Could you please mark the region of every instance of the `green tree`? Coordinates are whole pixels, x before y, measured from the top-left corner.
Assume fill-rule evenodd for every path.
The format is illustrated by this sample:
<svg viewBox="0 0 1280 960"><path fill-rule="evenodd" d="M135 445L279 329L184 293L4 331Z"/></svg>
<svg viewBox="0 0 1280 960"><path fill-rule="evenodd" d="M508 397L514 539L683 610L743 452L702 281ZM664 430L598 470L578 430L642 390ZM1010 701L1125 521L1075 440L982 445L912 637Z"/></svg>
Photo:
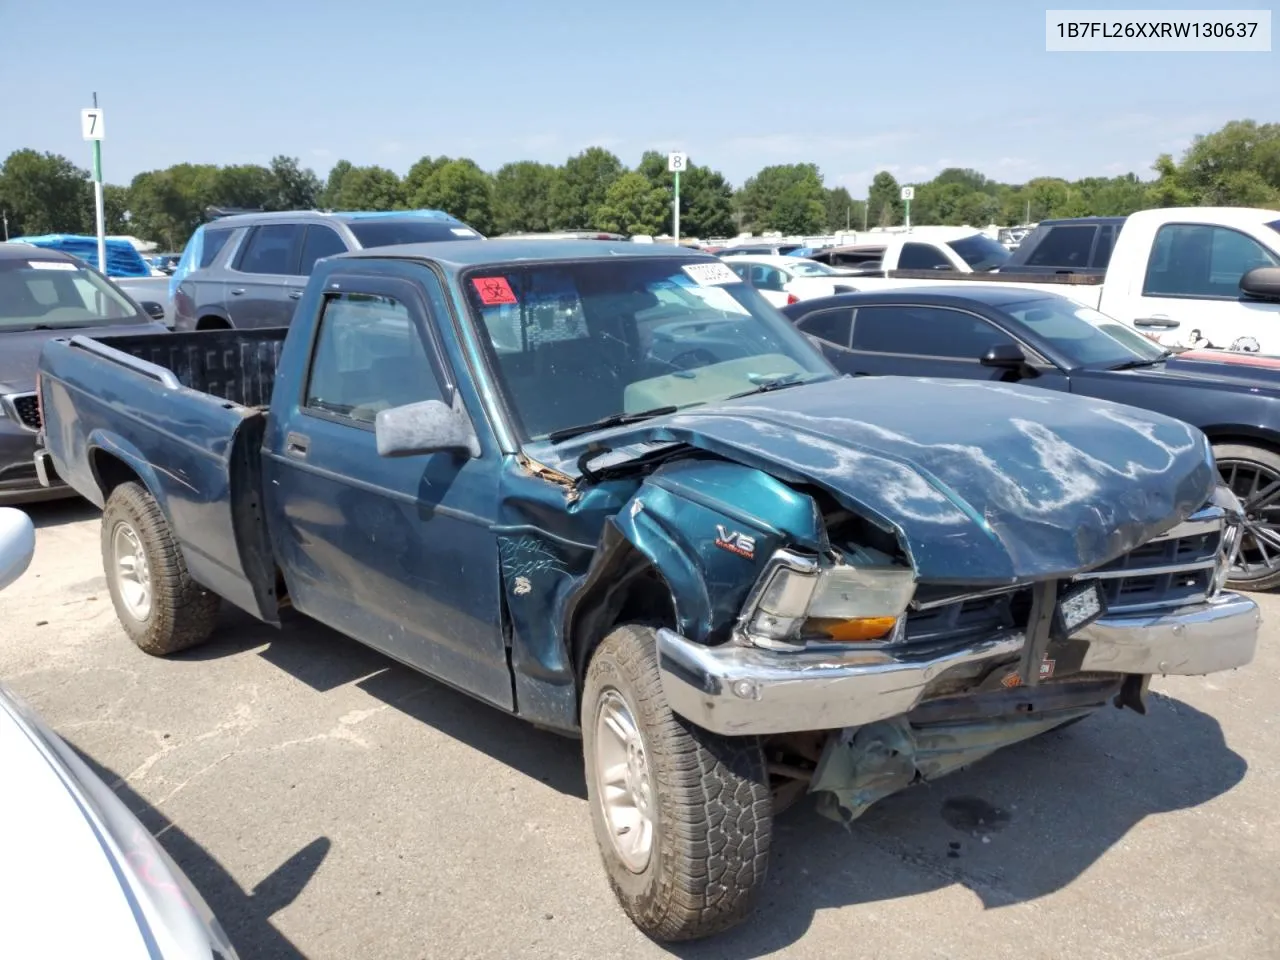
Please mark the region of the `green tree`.
<svg viewBox="0 0 1280 960"><path fill-rule="evenodd" d="M218 206L252 209L265 208L274 192L274 179L268 168L249 164L214 168L208 198L211 203Z"/></svg>
<svg viewBox="0 0 1280 960"><path fill-rule="evenodd" d="M271 210L308 210L318 207L323 187L314 170L301 168L299 159L277 154L270 162L271 187L264 204L265 208Z"/></svg>
<svg viewBox="0 0 1280 960"><path fill-rule="evenodd" d="M158 242L168 250L181 250L190 235L205 218L205 208L215 202L215 184L219 169L211 165L178 164L164 170L148 171L135 176L129 188L129 207L131 215L131 233Z"/></svg>
<svg viewBox="0 0 1280 960"><path fill-rule="evenodd" d="M366 167L351 167L338 183L336 194L331 200L332 208L349 211L387 211L405 208L405 201L402 184L398 176L390 170L375 165Z"/></svg>
<svg viewBox="0 0 1280 960"><path fill-rule="evenodd" d="M767 166L745 182L738 196L739 209L743 228L753 231L776 230L791 234L817 233L823 229L827 218L826 195L821 176L816 164L800 164Z"/></svg>
<svg viewBox="0 0 1280 960"><path fill-rule="evenodd" d="M408 194L407 199L412 208L442 210L462 220L484 235L493 231L493 179L468 158L445 162L421 182L416 194Z"/></svg>
<svg viewBox="0 0 1280 960"><path fill-rule="evenodd" d="M1221 130L1195 138L1178 165L1178 181L1200 204L1264 206L1280 204L1280 123L1257 124L1253 119L1228 122Z"/></svg>
<svg viewBox="0 0 1280 960"><path fill-rule="evenodd" d="M854 200L846 188L842 186L825 190L826 229L831 232L861 229L865 205L864 201Z"/></svg>
<svg viewBox="0 0 1280 960"><path fill-rule="evenodd" d="M900 184L887 170L875 173L868 194L869 222L881 226L895 225L902 222L902 205L900 197Z"/></svg>
<svg viewBox="0 0 1280 960"><path fill-rule="evenodd" d="M411 205L420 208L435 208L438 204L435 194L434 180L438 171L451 162L452 158L443 155L437 158L424 156L414 163L405 177L403 183L404 192Z"/></svg>
<svg viewBox="0 0 1280 960"><path fill-rule="evenodd" d="M625 172L622 163L614 154L600 147L590 147L567 160L553 186L551 197L553 229L587 229L592 227L594 215L604 201L608 189Z"/></svg>
<svg viewBox="0 0 1280 960"><path fill-rule="evenodd" d="M324 187L321 193L321 203L325 209L338 209L337 200L341 192L341 186L346 176L354 169L354 165L346 160L339 160L332 167L326 179Z"/></svg>
<svg viewBox="0 0 1280 960"><path fill-rule="evenodd" d="M722 174L708 167L690 163L682 174L680 184L681 236L706 238L732 236L735 232L733 190ZM664 154L651 150L643 154L637 170L647 178L654 187L663 191L665 204L660 233L669 234L673 232L672 203L674 192L674 176L667 168L669 158Z"/></svg>
<svg viewBox="0 0 1280 960"><path fill-rule="evenodd" d="M507 164L500 168L494 178L493 210L495 231L500 233L549 231L551 222L551 196L559 171L555 166L529 161L521 161Z"/></svg>
<svg viewBox="0 0 1280 960"><path fill-rule="evenodd" d="M130 222L129 206L130 202L130 191L128 187L112 184L104 184L104 230L109 235L118 235L131 234L134 228Z"/></svg>
<svg viewBox="0 0 1280 960"><path fill-rule="evenodd" d="M29 148L11 152L0 169L0 205L8 218L10 236L36 235L54 232L91 233L94 228L93 190L86 171L77 167L67 158L48 152L41 154Z"/></svg>
<svg viewBox="0 0 1280 960"><path fill-rule="evenodd" d="M598 229L625 234L644 234L653 235L662 232L662 226L668 215L668 195L660 187L655 187L645 175L639 172L630 172L624 174L612 183L606 192L604 200L593 216L593 222Z"/></svg>

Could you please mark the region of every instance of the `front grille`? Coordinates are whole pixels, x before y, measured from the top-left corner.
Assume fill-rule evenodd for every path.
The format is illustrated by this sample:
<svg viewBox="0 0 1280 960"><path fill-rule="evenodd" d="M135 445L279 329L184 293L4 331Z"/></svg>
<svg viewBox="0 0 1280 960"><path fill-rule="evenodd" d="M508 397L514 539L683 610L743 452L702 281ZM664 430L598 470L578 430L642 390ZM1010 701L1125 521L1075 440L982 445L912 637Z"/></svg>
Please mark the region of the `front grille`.
<svg viewBox="0 0 1280 960"><path fill-rule="evenodd" d="M1096 580L1104 593L1108 614L1134 614L1204 602L1209 594L1222 543L1223 521L1220 511L1210 507L1174 528L1108 563L1073 578L1077 581ZM901 643L914 649L950 646L975 641L1009 629L1025 630L1030 613L1030 588L1021 588L975 596L957 596L949 601L945 591L922 585L916 596L917 607L908 613Z"/></svg>
<svg viewBox="0 0 1280 960"><path fill-rule="evenodd" d="M1111 562L1079 576L1076 580L1096 580L1102 589L1109 611L1117 613L1134 613L1201 602L1208 597L1222 544L1223 519L1207 511L1203 511L1174 529L1140 546Z"/></svg>
<svg viewBox="0 0 1280 960"><path fill-rule="evenodd" d="M19 421L30 430L39 430L41 426L41 419L37 399L34 393L11 395L7 398Z"/></svg>

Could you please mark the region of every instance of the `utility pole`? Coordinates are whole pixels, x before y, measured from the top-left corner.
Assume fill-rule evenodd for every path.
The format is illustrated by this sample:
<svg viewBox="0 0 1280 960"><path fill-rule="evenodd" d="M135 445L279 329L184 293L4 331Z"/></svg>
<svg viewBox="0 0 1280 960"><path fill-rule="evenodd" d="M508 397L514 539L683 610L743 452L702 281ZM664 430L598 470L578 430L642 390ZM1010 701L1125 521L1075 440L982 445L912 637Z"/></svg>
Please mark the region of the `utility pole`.
<svg viewBox="0 0 1280 960"><path fill-rule="evenodd" d="M81 110L82 132L83 138L92 142L94 194L98 261L99 271L105 274L107 270L105 243L104 193L102 171L101 150L104 128L102 111L98 107L97 93L93 92L93 108Z"/></svg>
<svg viewBox="0 0 1280 960"><path fill-rule="evenodd" d="M9 241L9 235L7 215L7 210L3 211L0 211L0 216L3 220L3 229L5 242Z"/></svg>
<svg viewBox="0 0 1280 960"><path fill-rule="evenodd" d="M1029 198L1026 202L1025 210L1025 214L1023 223L1025 225L1030 223L1030 203Z"/></svg>

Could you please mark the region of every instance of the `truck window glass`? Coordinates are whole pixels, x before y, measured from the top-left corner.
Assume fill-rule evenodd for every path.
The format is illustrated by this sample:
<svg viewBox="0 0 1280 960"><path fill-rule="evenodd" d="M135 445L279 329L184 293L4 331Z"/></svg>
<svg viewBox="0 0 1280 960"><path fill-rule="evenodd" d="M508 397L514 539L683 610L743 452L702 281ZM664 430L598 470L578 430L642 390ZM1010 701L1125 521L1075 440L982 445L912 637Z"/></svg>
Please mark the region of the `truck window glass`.
<svg viewBox="0 0 1280 960"><path fill-rule="evenodd" d="M749 282L758 289L773 291L782 291L787 278L777 269L766 265L752 264L749 268Z"/></svg>
<svg viewBox="0 0 1280 960"><path fill-rule="evenodd" d="M312 224L307 227L302 252L299 270L301 275L306 276L310 275L318 259L346 252L347 248L345 243L336 231L325 225Z"/></svg>
<svg viewBox="0 0 1280 960"><path fill-rule="evenodd" d="M217 229L206 227L203 230L203 236L201 242L198 263L199 268L208 267L214 260L225 246L233 231L229 228Z"/></svg>
<svg viewBox="0 0 1280 960"><path fill-rule="evenodd" d="M236 268L239 272L261 274L292 275L296 245L302 230L302 226L293 224L269 224L256 227L248 238Z"/></svg>
<svg viewBox="0 0 1280 960"><path fill-rule="evenodd" d="M379 410L442 397L437 380L406 306L390 297L352 292L327 298L322 314L304 404L308 408L372 425Z"/></svg>
<svg viewBox="0 0 1280 960"><path fill-rule="evenodd" d="M849 348L852 325L852 309L845 307L816 312L803 318L796 326L805 333L840 347Z"/></svg>
<svg viewBox="0 0 1280 960"><path fill-rule="evenodd" d="M1206 224L1166 224L1157 231L1147 269L1143 293L1147 296L1238 298L1240 277L1254 267L1278 265L1280 259L1251 237L1232 228Z"/></svg>
<svg viewBox="0 0 1280 960"><path fill-rule="evenodd" d="M1104 269L1108 266L1112 250L1115 231L1115 226L1105 226L1100 229L1089 266L1095 269Z"/></svg>
<svg viewBox="0 0 1280 960"><path fill-rule="evenodd" d="M919 243L905 243L899 256L898 269L924 269L947 268L951 267L951 263L939 249L931 244Z"/></svg>
<svg viewBox="0 0 1280 960"><path fill-rule="evenodd" d="M1090 254L1098 227L1091 224L1054 226L1050 228L1043 238L1039 241L1026 260L1026 265L1064 268L1087 268L1090 264Z"/></svg>
<svg viewBox="0 0 1280 960"><path fill-rule="evenodd" d="M469 297L476 328L488 342L491 365L515 424L533 441L554 431L621 413L632 413L667 405L683 407L722 400L780 376L808 380L836 375L817 349L747 283L696 282L720 263L705 259L693 261L648 257L518 266L464 274L462 284Z"/></svg>
<svg viewBox="0 0 1280 960"><path fill-rule="evenodd" d="M953 309L902 305L898 306L868 306L858 309L854 324L852 343L854 349L870 352L906 354L978 361L992 346L1015 343L1013 339L984 320L971 314Z"/></svg>
<svg viewBox="0 0 1280 960"><path fill-rule="evenodd" d="M982 234L974 234L947 243L968 265L973 272L983 272L996 270L1010 259L1010 253L1003 245Z"/></svg>

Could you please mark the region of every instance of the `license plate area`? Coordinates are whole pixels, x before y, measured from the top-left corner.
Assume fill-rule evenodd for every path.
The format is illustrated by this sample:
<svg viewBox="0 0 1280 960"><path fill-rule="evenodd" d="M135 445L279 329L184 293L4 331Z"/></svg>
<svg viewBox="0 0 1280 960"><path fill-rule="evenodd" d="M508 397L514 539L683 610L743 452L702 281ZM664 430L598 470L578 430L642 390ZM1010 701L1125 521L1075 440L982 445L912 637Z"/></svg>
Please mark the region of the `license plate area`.
<svg viewBox="0 0 1280 960"><path fill-rule="evenodd" d="M1095 579L1067 585L1060 593L1055 607L1051 632L1054 639L1066 639L1106 614L1106 601L1099 584Z"/></svg>

